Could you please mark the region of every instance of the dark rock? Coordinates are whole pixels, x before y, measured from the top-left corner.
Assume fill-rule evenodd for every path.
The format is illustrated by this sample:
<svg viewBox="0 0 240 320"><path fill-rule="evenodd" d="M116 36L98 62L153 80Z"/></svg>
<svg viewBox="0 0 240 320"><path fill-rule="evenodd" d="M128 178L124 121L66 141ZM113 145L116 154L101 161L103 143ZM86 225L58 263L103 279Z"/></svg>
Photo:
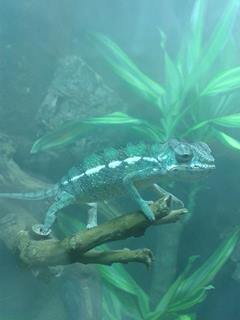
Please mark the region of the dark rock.
<svg viewBox="0 0 240 320"><path fill-rule="evenodd" d="M103 80L81 57L75 56L68 56L60 60L53 80L50 86L47 94L38 112L37 119L43 130L47 131L56 128L70 120L85 119L91 116L97 116L116 111L122 111L126 110L126 106L116 93L104 84Z"/></svg>

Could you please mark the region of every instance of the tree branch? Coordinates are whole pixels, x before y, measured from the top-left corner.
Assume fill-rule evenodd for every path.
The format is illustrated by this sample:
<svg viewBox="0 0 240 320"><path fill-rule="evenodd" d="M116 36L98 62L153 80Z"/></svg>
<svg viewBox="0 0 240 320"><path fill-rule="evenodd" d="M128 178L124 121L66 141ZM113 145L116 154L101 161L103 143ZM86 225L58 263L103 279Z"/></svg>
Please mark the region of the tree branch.
<svg viewBox="0 0 240 320"><path fill-rule="evenodd" d="M101 251L103 252L93 250L89 250L91 251L85 253L81 258L81 263L88 264L92 263L97 264L95 263L99 264L110 265L114 263L120 263L125 264L131 262L136 262L143 263L148 267L150 266L153 260L153 256L151 250L146 248L142 249L132 250L125 248L126 249L119 250Z"/></svg>
<svg viewBox="0 0 240 320"><path fill-rule="evenodd" d="M62 244L66 251L77 250L83 253L99 245L112 241L120 240L128 238L132 236L137 237L143 235L146 229L152 225L156 225L164 223L169 223L174 222L179 219L182 213L185 212L185 209L181 210L178 212L171 212L171 215L169 217L170 211L170 207L171 197L166 197L157 201L151 205L153 211L155 216L155 221L152 223L146 219L144 215L140 211L133 213L127 214L113 219L102 224L97 227L78 233L70 238L66 238L62 243Z"/></svg>
<svg viewBox="0 0 240 320"><path fill-rule="evenodd" d="M155 215L156 220L152 224L145 218L141 212L126 214L106 222L92 229L82 231L73 236L66 238L62 241L54 239L40 240L32 240L28 231L21 231L18 233L17 246L17 250L22 261L29 266L49 266L70 264L75 262L108 264L109 265L116 262L122 263L133 262L138 262L150 265L152 261L152 255L151 251L147 249L137 250L129 250L129 249L105 251L96 251L92 249L100 245L111 241L115 241L128 238L133 236L136 237L143 235L146 229L152 225L156 225L178 221L182 214L186 213L186 209L182 209L173 211L169 211L169 197L156 202L152 205L152 209Z"/></svg>

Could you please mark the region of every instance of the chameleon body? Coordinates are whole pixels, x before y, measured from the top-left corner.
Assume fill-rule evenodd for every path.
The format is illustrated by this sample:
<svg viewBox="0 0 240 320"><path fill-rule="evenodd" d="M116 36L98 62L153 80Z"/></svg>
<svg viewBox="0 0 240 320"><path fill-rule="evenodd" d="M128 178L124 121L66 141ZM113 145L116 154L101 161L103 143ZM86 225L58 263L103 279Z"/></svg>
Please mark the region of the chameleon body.
<svg viewBox="0 0 240 320"><path fill-rule="evenodd" d="M207 144L202 142L192 143L182 142L174 139L161 145L160 143L150 144L140 143L135 145L130 144L123 148L119 149L110 148L99 154L93 155L87 158L78 166L71 168L61 181L48 190L30 193L0 193L0 197L9 198L31 200L38 200L53 197L56 199L48 209L44 223L45 224L33 226L33 231L41 235L46 236L51 232L51 228L56 218L56 213L63 208L71 204L78 202L87 203L91 206L90 213L90 219L95 220L97 202L107 200L122 195L127 195L135 201L148 220L153 221L154 215L147 201L143 200L139 192L140 189L148 187L166 178L174 180L183 179L198 178L206 175L215 168L214 161L211 151Z"/></svg>

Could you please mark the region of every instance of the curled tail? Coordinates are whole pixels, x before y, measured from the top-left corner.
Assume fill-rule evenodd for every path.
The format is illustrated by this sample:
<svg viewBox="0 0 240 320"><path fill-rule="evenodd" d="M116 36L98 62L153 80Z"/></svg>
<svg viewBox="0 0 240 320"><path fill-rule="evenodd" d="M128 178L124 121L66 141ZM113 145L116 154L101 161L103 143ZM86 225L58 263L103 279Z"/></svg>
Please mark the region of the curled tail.
<svg viewBox="0 0 240 320"><path fill-rule="evenodd" d="M39 200L46 199L52 197L53 197L57 194L58 190L58 185L54 185L53 187L45 190L36 191L36 192L17 193L0 193L0 198L16 199L25 200Z"/></svg>

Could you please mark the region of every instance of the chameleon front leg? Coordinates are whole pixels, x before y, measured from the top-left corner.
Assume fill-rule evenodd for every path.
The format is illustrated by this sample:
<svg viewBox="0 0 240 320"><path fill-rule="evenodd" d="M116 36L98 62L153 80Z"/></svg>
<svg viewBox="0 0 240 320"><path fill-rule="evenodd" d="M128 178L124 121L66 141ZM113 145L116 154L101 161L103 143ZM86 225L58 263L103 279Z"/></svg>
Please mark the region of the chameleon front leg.
<svg viewBox="0 0 240 320"><path fill-rule="evenodd" d="M145 171L137 171L139 172L132 173L127 175L123 180L124 185L127 191L130 196L138 205L146 217L149 221L154 221L155 219L155 217L150 207L149 206L147 201L143 200L140 194L134 184L134 180L135 181L143 176L144 176Z"/></svg>
<svg viewBox="0 0 240 320"><path fill-rule="evenodd" d="M89 229L94 227L97 226L97 203L88 203L88 206L90 206L90 209L88 211L88 220L86 228Z"/></svg>
<svg viewBox="0 0 240 320"><path fill-rule="evenodd" d="M37 224L32 227L33 232L37 233L36 234L44 236L48 236L51 232L51 228L56 219L56 213L60 210L69 205L75 202L75 200L74 196L64 191L58 195L56 200L49 208L46 214L45 221L44 219L44 224Z"/></svg>
<svg viewBox="0 0 240 320"><path fill-rule="evenodd" d="M153 184L152 187L160 196L164 196L169 195L171 196L171 209L177 209L184 208L184 204L181 200L171 193L170 193L161 187L157 184Z"/></svg>

